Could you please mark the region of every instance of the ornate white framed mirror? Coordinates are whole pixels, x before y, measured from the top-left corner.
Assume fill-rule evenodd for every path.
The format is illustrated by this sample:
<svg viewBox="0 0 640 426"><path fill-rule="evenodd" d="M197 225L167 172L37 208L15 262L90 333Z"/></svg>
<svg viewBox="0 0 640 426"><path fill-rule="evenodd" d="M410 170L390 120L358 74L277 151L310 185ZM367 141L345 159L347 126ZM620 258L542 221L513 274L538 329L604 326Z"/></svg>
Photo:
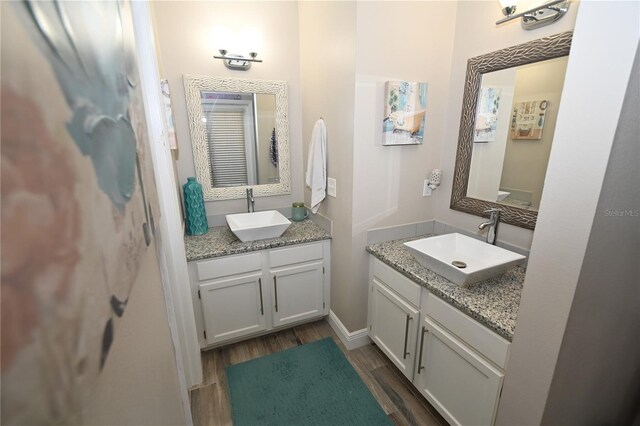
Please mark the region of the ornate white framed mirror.
<svg viewBox="0 0 640 426"><path fill-rule="evenodd" d="M196 178L202 184L205 201L245 198L247 187L252 187L254 196L260 197L291 194L291 178L289 144L288 103L287 83L283 81L225 78L205 76L184 75L183 79L195 167Z"/></svg>

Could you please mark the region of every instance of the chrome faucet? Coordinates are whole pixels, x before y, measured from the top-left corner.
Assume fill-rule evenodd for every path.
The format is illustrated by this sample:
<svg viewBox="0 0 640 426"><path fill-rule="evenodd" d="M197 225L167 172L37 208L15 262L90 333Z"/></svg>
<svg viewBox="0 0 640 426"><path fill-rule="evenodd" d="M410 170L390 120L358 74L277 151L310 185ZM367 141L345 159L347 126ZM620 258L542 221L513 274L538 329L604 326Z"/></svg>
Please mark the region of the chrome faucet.
<svg viewBox="0 0 640 426"><path fill-rule="evenodd" d="M246 189L247 201L247 205L248 213L251 213L255 211L255 205L254 207L255 201L253 195L253 190L252 188L248 188Z"/></svg>
<svg viewBox="0 0 640 426"><path fill-rule="evenodd" d="M478 227L481 230L488 227L486 242L495 246L496 242L497 233L500 217L501 209L495 208L491 208L483 212L486 213L490 213L489 220L480 224Z"/></svg>

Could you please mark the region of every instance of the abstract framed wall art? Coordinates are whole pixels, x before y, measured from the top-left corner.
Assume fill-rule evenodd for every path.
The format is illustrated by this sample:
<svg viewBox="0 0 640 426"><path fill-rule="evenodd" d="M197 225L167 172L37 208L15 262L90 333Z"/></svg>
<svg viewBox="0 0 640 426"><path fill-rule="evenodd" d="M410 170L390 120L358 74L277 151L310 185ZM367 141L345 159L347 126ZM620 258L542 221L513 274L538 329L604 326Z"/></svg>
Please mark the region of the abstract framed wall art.
<svg viewBox="0 0 640 426"><path fill-rule="evenodd" d="M426 120L427 92L427 83L421 82L393 81L386 81L385 86L384 113L382 139L383 145L409 145L422 144L423 140Z"/></svg>
<svg viewBox="0 0 640 426"><path fill-rule="evenodd" d="M545 121L546 111L548 107L548 100L540 100L538 101L533 101L519 102L515 104L512 113L510 137L517 140L541 140Z"/></svg>
<svg viewBox="0 0 640 426"><path fill-rule="evenodd" d="M130 2L2 1L2 70L0 90L2 123L1 146L2 243L1 300L2 322L1 348L2 424L82 424L82 408L88 405L126 313L128 300L136 281L147 279L140 269L157 261L154 239L159 210L136 59Z"/></svg>

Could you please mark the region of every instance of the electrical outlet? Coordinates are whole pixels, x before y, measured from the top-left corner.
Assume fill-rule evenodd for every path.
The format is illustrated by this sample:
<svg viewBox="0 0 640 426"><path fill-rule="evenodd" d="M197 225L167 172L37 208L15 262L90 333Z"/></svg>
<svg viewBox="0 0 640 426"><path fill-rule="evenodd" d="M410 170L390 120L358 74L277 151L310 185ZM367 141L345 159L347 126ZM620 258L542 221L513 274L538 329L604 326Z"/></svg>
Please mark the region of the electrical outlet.
<svg viewBox="0 0 640 426"><path fill-rule="evenodd" d="M432 192L432 189L428 186L429 184L429 180L427 179L424 180L423 191L423 196L431 196Z"/></svg>
<svg viewBox="0 0 640 426"><path fill-rule="evenodd" d="M332 178L329 177L327 180L327 193L329 196L336 197L336 179Z"/></svg>

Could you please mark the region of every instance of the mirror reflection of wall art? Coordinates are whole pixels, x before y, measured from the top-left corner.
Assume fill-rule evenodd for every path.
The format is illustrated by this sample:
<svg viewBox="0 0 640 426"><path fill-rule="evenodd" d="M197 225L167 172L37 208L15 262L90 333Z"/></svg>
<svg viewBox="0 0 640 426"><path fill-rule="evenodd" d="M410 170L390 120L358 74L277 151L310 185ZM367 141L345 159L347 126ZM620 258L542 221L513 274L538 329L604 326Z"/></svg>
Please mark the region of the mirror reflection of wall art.
<svg viewBox="0 0 640 426"><path fill-rule="evenodd" d="M478 102L478 106L474 134L474 142L491 142L495 141L498 118L498 112L501 94L501 89L493 87L482 87L480 96Z"/></svg>
<svg viewBox="0 0 640 426"><path fill-rule="evenodd" d="M516 103L513 110L512 117L510 137L513 139L528 140L541 140L548 103L547 99L540 101L532 101Z"/></svg>
<svg viewBox="0 0 640 426"><path fill-rule="evenodd" d="M167 121L168 138L171 149L177 149L177 141L172 110L171 105L171 101L168 81L167 79L163 79L160 81L163 98L163 103L165 111L165 114Z"/></svg>
<svg viewBox="0 0 640 426"><path fill-rule="evenodd" d="M427 83L417 82L395 81L389 81L385 83L385 110L383 124L383 145L405 145L422 144L425 124L427 89Z"/></svg>

